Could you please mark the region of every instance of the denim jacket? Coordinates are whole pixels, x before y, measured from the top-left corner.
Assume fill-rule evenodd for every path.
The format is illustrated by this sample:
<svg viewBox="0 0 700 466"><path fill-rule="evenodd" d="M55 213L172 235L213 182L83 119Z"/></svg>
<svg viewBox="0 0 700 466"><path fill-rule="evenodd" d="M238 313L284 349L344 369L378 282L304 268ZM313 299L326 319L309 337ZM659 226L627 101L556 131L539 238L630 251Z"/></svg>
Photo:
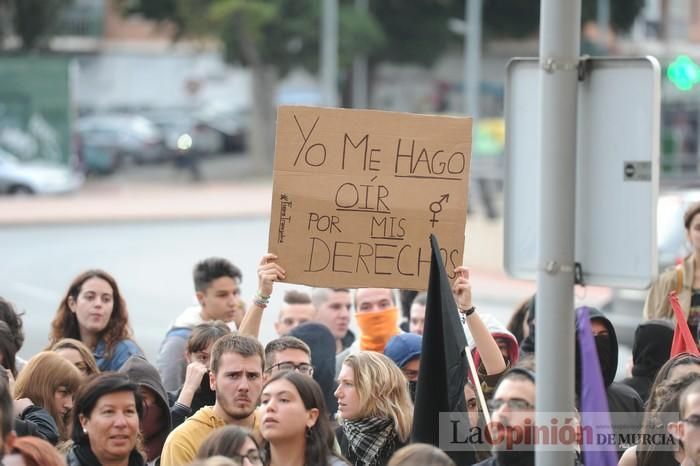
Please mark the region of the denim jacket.
<svg viewBox="0 0 700 466"><path fill-rule="evenodd" d="M124 363L133 355L139 355L144 356L142 350L137 346L135 342L129 339L125 339L116 343L114 347L110 358L105 358L106 345L104 340L100 340L97 345L94 352L94 356L101 372L110 371L118 371Z"/></svg>

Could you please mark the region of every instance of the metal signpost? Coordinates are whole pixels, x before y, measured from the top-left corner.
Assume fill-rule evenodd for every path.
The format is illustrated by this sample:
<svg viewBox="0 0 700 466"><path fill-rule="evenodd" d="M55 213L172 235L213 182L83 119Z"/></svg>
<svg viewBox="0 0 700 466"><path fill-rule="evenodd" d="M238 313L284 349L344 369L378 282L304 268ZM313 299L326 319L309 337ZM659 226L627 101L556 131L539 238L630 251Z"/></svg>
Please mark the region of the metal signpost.
<svg viewBox="0 0 700 466"><path fill-rule="evenodd" d="M542 0L540 22L540 80L541 112L540 141L541 156L540 175L538 263L537 267L536 358L537 377L536 390L536 425L547 425L550 421L549 413L573 412L574 403L574 259L576 140L576 112L578 75L577 70L580 42L581 0ZM544 451L543 445L536 445L536 465L557 466L572 465L574 460L574 446L565 451Z"/></svg>

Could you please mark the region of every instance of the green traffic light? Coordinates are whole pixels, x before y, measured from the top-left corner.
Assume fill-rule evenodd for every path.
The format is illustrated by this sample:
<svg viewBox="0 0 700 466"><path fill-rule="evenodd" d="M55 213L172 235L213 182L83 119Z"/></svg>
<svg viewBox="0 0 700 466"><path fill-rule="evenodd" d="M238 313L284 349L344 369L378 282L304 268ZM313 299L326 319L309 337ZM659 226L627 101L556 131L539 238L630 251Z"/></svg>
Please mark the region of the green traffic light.
<svg viewBox="0 0 700 466"><path fill-rule="evenodd" d="M692 89L695 84L700 83L700 67L689 57L685 55L680 55L667 67L667 77L677 88L683 91L688 91Z"/></svg>

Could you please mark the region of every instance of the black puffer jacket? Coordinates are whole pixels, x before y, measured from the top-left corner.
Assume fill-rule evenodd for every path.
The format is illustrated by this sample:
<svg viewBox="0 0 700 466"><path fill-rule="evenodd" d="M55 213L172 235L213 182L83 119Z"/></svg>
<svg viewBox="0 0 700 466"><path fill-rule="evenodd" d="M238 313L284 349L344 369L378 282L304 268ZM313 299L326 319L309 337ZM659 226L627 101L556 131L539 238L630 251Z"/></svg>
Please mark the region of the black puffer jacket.
<svg viewBox="0 0 700 466"><path fill-rule="evenodd" d="M14 422L14 427L15 431L18 436L33 436L41 438L47 441L53 445L57 444L59 440L59 435L58 428L53 418L46 410L39 406L31 405L24 410Z"/></svg>

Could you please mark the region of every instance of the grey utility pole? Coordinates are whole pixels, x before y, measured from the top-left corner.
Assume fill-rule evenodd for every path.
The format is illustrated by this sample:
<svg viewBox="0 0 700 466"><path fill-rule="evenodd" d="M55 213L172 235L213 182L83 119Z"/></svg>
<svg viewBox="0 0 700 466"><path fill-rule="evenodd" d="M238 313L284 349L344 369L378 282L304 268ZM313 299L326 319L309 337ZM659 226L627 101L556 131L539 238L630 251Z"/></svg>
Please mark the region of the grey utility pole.
<svg viewBox="0 0 700 466"><path fill-rule="evenodd" d="M338 106L338 94L337 90L338 78L338 0L322 0L321 49L321 80L323 95L323 105L333 107Z"/></svg>
<svg viewBox="0 0 700 466"><path fill-rule="evenodd" d="M575 338L574 317L575 203L577 111L577 69L580 45L581 0L541 0L539 64L541 105L540 148L541 152L536 314L536 363L537 371L536 394L537 413L535 421L537 425L551 425L551 413L573 413L574 401L574 346ZM536 465L541 466L557 466L572 465L574 460L573 446L567 451L543 451L546 446L536 445Z"/></svg>
<svg viewBox="0 0 700 466"><path fill-rule="evenodd" d="M479 117L479 109L481 54L482 0L465 0L465 23L467 28L465 32L464 63L465 64L464 75L465 80L463 98L463 108L466 114L473 118L473 124L475 128Z"/></svg>
<svg viewBox="0 0 700 466"><path fill-rule="evenodd" d="M368 89L368 63L366 55L358 55L354 58L353 65L353 70L352 74L353 78L352 85L352 104L353 108L368 108L369 104ZM369 0L355 0L355 7L358 11L367 12L369 8Z"/></svg>
<svg viewBox="0 0 700 466"><path fill-rule="evenodd" d="M610 25L610 0L597 0L597 25L599 37L599 45L607 54L608 48L608 33Z"/></svg>

